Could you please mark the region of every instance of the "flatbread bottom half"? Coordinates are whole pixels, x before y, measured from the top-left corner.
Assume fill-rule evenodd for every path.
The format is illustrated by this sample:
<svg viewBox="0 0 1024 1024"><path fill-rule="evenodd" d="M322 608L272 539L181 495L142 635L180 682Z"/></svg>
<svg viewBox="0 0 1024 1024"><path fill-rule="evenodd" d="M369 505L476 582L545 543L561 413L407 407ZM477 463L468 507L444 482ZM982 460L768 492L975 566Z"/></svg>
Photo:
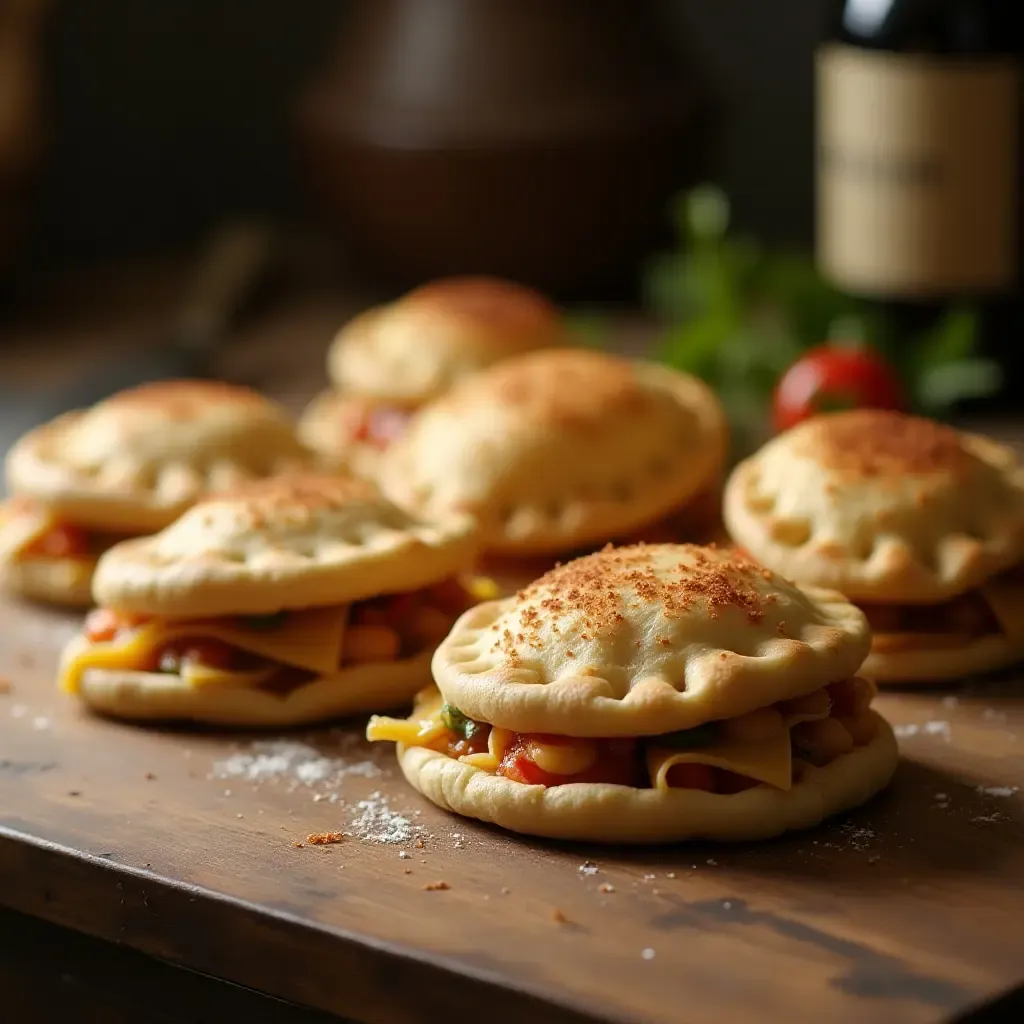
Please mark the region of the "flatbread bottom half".
<svg viewBox="0 0 1024 1024"><path fill-rule="evenodd" d="M107 715L124 719L158 721L183 720L237 727L284 727L301 725L375 710L384 711L410 702L415 693L430 681L430 661L433 651L426 651L414 657L391 663L362 665L341 670L337 675L318 678L283 695L256 688L204 686L189 686L177 675L121 670L88 669L80 682L80 696L92 709Z"/></svg>
<svg viewBox="0 0 1024 1024"><path fill-rule="evenodd" d="M896 651L872 650L861 669L860 674L879 683L920 684L925 685L982 674L1006 667L1021 659L1024 652L1021 642L1014 642L1004 633L983 636L964 646L952 647L915 648Z"/></svg>
<svg viewBox="0 0 1024 1024"><path fill-rule="evenodd" d="M92 606L91 583L94 564L77 560L50 558L33 558L8 561L2 568L2 582L10 591L32 600L72 607L87 607Z"/></svg>
<svg viewBox="0 0 1024 1024"><path fill-rule="evenodd" d="M889 783L899 759L895 737L889 723L871 711L878 732L872 742L820 768L809 767L789 792L763 785L731 796L684 789L643 789L607 784L569 784L550 788L519 783L486 772L427 748L398 745L398 759L405 777L420 793L442 808L517 832L558 839L627 843L650 843L686 840L748 840L772 838L787 831L810 828L830 816L863 804Z"/></svg>

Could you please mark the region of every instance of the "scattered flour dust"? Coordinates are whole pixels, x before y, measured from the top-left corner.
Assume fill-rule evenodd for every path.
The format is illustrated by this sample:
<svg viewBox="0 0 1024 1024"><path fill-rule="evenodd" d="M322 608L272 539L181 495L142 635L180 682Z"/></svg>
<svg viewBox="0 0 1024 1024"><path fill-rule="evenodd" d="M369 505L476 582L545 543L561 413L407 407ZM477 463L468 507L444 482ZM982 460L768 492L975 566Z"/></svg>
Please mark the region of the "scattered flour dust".
<svg viewBox="0 0 1024 1024"><path fill-rule="evenodd" d="M846 822L840 828L840 835L845 844L855 851L862 851L871 847L878 838L878 833L870 828L857 825L851 822Z"/></svg>
<svg viewBox="0 0 1024 1024"><path fill-rule="evenodd" d="M383 774L380 766L368 755L363 741L357 736L343 735L330 755L305 742L294 740L277 740L255 741L242 750L214 763L209 777L222 780L230 779L256 783L283 781L293 790L303 787L329 787L335 785L348 775L375 779Z"/></svg>
<svg viewBox="0 0 1024 1024"><path fill-rule="evenodd" d="M379 791L370 794L368 798L358 801L355 806L355 813L350 822L350 832L346 833L368 841L389 844L407 843L422 833L422 829L403 815L392 810L384 796Z"/></svg>
<svg viewBox="0 0 1024 1024"><path fill-rule="evenodd" d="M998 798L1008 798L1018 793L1019 787L1015 786L978 786L975 791L983 796Z"/></svg>
<svg viewBox="0 0 1024 1024"><path fill-rule="evenodd" d="M390 807L384 795L379 790L356 802L346 801L338 788L346 777L379 778L389 773L374 758L373 753L362 738L352 734L341 733L329 738L330 742L319 747L303 741L278 739L255 741L213 764L209 777L213 779L238 781L256 784L275 782L284 783L290 793L302 789L313 790L313 802L327 801L347 808L352 814L345 835L376 843L401 844L425 837L424 829Z"/></svg>
<svg viewBox="0 0 1024 1024"><path fill-rule="evenodd" d="M894 726L894 733L899 738L910 738L918 735L940 737L946 742L951 742L951 727L949 722L944 720L933 720L920 724L916 723L902 724Z"/></svg>

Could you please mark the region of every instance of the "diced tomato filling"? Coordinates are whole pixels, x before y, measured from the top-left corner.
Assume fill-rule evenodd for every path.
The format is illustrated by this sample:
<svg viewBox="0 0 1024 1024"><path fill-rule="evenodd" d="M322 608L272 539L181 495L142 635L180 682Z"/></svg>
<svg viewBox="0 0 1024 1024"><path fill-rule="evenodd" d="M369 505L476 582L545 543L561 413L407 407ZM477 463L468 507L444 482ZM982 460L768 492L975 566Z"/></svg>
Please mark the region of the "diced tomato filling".
<svg viewBox="0 0 1024 1024"><path fill-rule="evenodd" d="M85 529L66 523L61 523L55 525L32 541L21 553L23 557L64 558L86 557L92 553L93 549L92 539Z"/></svg>
<svg viewBox="0 0 1024 1024"><path fill-rule="evenodd" d="M478 724L470 737L465 738L455 733L448 733L444 740L444 752L453 758L480 753L488 752L488 741L490 730L489 726Z"/></svg>
<svg viewBox="0 0 1024 1024"><path fill-rule="evenodd" d="M601 783L635 786L642 784L644 774L637 741L632 739L602 739L596 741L597 751L592 764L581 772L570 775L559 775L543 769L530 757L528 749L530 740L550 746L571 745L573 741L565 737L551 735L517 736L516 740L503 756L496 773L517 782L553 786L578 782Z"/></svg>
<svg viewBox="0 0 1024 1024"><path fill-rule="evenodd" d="M150 617L121 612L108 608L96 608L89 612L86 617L83 629L85 635L92 643L99 643L113 641L120 633L132 631L148 621Z"/></svg>
<svg viewBox="0 0 1024 1024"><path fill-rule="evenodd" d="M421 652L425 647L438 644L447 634L457 616L477 603L456 578L452 578L426 589L365 600L354 604L351 613L348 639L354 644L360 639L371 641L370 648L377 651L393 646L402 657ZM394 643L386 644L384 630L391 631L395 637ZM375 632L371 638L369 631Z"/></svg>

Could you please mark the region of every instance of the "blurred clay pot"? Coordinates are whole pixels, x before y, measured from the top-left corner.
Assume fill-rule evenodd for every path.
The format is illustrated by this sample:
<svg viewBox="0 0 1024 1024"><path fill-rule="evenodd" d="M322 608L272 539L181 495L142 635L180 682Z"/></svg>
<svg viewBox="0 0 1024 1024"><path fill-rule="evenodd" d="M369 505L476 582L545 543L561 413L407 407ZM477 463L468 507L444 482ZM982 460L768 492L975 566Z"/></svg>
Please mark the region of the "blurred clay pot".
<svg viewBox="0 0 1024 1024"><path fill-rule="evenodd" d="M678 47L678 33L660 0L352 0L332 61L304 98L299 116L312 182L351 256L399 285L451 274L491 272L561 294L597 294L610 284L632 278L639 259L658 243L667 224L666 205L671 196L708 172L708 103L693 68Z"/></svg>

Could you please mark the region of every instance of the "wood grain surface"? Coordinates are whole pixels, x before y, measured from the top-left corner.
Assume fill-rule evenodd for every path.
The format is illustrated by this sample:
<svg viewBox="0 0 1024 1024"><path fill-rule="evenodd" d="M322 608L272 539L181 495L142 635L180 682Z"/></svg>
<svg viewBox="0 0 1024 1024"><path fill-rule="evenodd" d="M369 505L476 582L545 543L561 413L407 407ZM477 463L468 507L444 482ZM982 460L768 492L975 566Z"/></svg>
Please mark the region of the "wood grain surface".
<svg viewBox="0 0 1024 1024"><path fill-rule="evenodd" d="M892 789L865 809L811 832L764 844L679 846L639 851L567 845L520 838L441 813L405 786L388 750L363 743L361 721L280 737L130 727L92 716L53 687L56 654L76 627L76 617L10 601L0 603L0 904L204 973L359 1022L390 1024L478 1017L492 1024L517 1021L786 1022L802 1020L920 1024L952 1020L1024 984L1024 731L1024 690L1019 677L947 690L886 695L879 706L899 728L904 759ZM311 845L310 833L343 833L335 844ZM287 335L323 345L322 335L304 334L296 319ZM324 309L300 322L322 329Z"/></svg>
<svg viewBox="0 0 1024 1024"><path fill-rule="evenodd" d="M410 792L391 763L391 751L363 744L360 723L279 738L134 728L92 717L52 688L56 652L75 626L74 618L9 603L0 606L0 671L11 687L0 700L0 888L5 905L276 995L362 1021L434 1020L485 999L492 1019L675 1021L792 1020L810 1005L827 1020L941 1021L1023 982L1024 834L1022 813L1024 703L1013 680L957 692L887 696L881 707L901 729L905 759L892 791L867 808L817 831L766 844L731 847L704 844L643 851L577 847L521 839L445 815ZM308 845L308 833L349 832L335 845Z"/></svg>

